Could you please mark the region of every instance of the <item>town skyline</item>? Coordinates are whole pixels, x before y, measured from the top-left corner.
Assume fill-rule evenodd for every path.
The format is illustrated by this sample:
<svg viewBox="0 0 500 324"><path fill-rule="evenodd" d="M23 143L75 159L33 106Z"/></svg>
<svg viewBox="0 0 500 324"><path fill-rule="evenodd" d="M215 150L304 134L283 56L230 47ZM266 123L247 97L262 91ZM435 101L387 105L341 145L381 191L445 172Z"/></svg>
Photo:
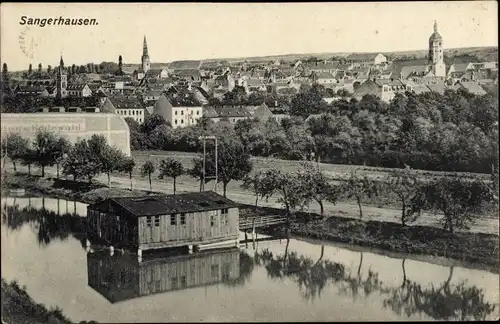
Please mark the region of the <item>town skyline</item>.
<svg viewBox="0 0 500 324"><path fill-rule="evenodd" d="M328 53L379 52L383 53L424 50L435 21L439 23L439 30L445 39L444 48L498 47L496 15L497 3L492 1L432 3L433 11L429 11L429 3L364 3L360 6L354 3L325 4L321 3L303 4L198 4L148 4L100 4L96 5L74 4L46 4L42 7L32 4L2 4L2 61L8 64L10 71L26 70L30 62L34 68L40 63L44 66L56 64L62 54L66 64L83 64L91 62L116 61L121 54L125 64L138 64L140 60L142 40L146 35L152 63L164 63L180 60L203 60ZM30 17L51 18L58 16L70 17L76 12L85 12L88 18L95 18L100 25L94 26L21 26L18 21L22 15ZM35 43L33 49L27 54L20 49L19 36L24 31L25 44ZM199 12L204 12L209 19L199 19ZM363 24L359 23L355 16L363 16ZM302 15L305 8L310 14L306 17ZM236 46L227 46L228 38ZM117 32L128 37L116 37ZM246 26L252 26L251 30L242 28ZM455 19L447 19L452 13ZM389 16L395 16L389 24ZM352 35L356 36L356 41L352 42ZM158 33L158 27L164 29ZM267 23L258 24L259 20Z"/></svg>

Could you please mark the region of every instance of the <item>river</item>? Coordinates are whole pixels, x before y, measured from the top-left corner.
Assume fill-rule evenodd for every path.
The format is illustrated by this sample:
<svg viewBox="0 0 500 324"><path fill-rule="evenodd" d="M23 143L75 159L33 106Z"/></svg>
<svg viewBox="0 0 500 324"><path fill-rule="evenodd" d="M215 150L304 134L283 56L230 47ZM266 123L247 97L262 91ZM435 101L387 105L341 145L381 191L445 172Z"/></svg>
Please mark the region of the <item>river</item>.
<svg viewBox="0 0 500 324"><path fill-rule="evenodd" d="M237 248L176 255L149 255L140 262L132 253L116 251L112 256L109 251L97 248L87 251L81 225L86 213L86 204L56 199L55 198L2 198L1 247L2 251L1 276L8 281L17 280L34 300L49 307L59 306L65 315L75 322L93 320L101 322L239 321L351 321L436 320L473 320L496 319L499 315L499 275L484 270L472 269L446 259L422 261L410 256L389 257L370 250L300 239L258 241Z"/></svg>

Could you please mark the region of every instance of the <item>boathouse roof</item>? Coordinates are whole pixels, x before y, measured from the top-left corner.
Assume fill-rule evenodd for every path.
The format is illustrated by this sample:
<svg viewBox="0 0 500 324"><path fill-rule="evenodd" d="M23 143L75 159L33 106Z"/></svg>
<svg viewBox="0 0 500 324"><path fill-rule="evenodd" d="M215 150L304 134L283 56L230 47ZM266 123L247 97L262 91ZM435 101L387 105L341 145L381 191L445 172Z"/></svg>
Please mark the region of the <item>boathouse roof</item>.
<svg viewBox="0 0 500 324"><path fill-rule="evenodd" d="M118 205L129 212L136 217L162 215L175 213L194 212L198 212L228 208L238 207L239 205L231 200L212 191L206 191L204 192L194 192L172 195L161 195L137 197L117 197L109 198L101 202L89 205L89 209L100 210L100 206L109 203Z"/></svg>

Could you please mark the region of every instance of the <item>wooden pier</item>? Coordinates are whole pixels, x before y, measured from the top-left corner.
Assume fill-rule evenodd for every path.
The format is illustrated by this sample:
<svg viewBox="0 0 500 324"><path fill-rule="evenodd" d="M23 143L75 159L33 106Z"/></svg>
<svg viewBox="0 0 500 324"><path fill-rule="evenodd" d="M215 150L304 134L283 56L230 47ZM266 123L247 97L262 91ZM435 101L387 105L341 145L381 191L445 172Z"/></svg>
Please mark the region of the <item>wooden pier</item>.
<svg viewBox="0 0 500 324"><path fill-rule="evenodd" d="M277 215L269 215L271 216L266 216L244 217L240 217L239 222L239 227L240 231L251 229L260 228L284 224L287 222L287 218L285 216Z"/></svg>

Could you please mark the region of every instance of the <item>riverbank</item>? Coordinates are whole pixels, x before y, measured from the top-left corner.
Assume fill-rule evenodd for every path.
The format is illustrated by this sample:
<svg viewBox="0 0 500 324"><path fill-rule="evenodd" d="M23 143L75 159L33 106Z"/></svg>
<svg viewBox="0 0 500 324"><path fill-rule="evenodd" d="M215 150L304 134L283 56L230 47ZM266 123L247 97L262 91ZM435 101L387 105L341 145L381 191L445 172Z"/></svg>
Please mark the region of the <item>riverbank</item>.
<svg viewBox="0 0 500 324"><path fill-rule="evenodd" d="M60 309L58 308L48 310L44 305L36 303L27 293L25 287L21 287L14 281L8 284L2 277L1 282L2 323L11 324L40 324L44 323L59 324L69 324L72 322L63 315Z"/></svg>
<svg viewBox="0 0 500 324"><path fill-rule="evenodd" d="M499 273L499 236L492 234L463 232L459 233L450 233L438 228L426 226L403 226L397 223L380 221L364 221L338 216L323 218L319 214L301 212L297 216L290 226L291 234L299 236L325 240L396 252L444 257L471 263L477 263L490 267L492 272ZM89 203L112 196L142 196L150 193L142 190L129 190L121 188L108 188L98 183L91 185L83 183L64 180L42 178L23 174L7 174L5 183L10 188L14 187L25 188L28 195L40 196L40 195ZM285 214L283 209L268 207L259 207L243 204L240 213L243 217L251 217L256 215Z"/></svg>

